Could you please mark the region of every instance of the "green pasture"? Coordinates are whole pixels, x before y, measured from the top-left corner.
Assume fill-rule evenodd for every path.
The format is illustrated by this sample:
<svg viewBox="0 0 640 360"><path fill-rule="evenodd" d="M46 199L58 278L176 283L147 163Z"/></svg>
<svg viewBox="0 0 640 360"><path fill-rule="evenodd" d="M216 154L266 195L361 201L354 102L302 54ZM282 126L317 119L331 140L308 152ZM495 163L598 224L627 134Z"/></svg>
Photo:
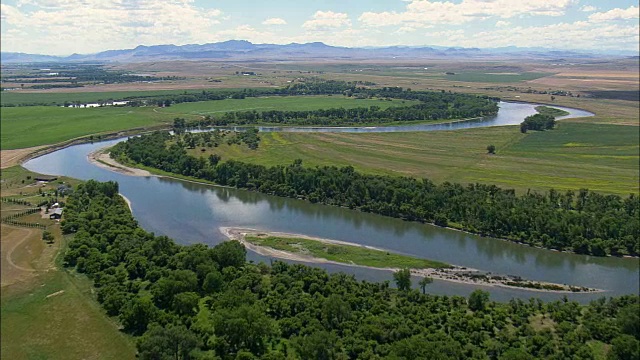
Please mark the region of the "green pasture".
<svg viewBox="0 0 640 360"><path fill-rule="evenodd" d="M4 287L1 302L1 330L2 334L1 345L2 358L21 360L22 359L134 359L136 350L133 339L118 330L118 325L107 316L94 298L91 281L79 275L74 275L58 268L40 276L30 291L7 295Z"/></svg>
<svg viewBox="0 0 640 360"><path fill-rule="evenodd" d="M259 97L240 99L228 99L216 101L196 102L177 104L167 108L157 109L162 113L169 113L177 115L182 114L186 114L209 115L231 111L251 111L288 110L293 111L327 109L332 108L351 108L377 106L384 109L393 106L406 106L418 104L418 101L398 100L368 99L357 99L353 97L348 97L340 95L332 96L279 96Z"/></svg>
<svg viewBox="0 0 640 360"><path fill-rule="evenodd" d="M494 83L512 83L533 80L552 75L549 73L527 72L519 73L497 73L475 72L463 72L457 73L457 72L453 75L441 74L440 78L452 81L467 82Z"/></svg>
<svg viewBox="0 0 640 360"><path fill-rule="evenodd" d="M306 166L328 165L345 166L350 165L360 171L368 173L428 178L436 182L487 183L519 191L556 189L561 190L575 190L586 188L594 191L624 195L638 192L640 151L638 128L633 126L581 123L564 120L559 122L555 130L522 134L517 126L499 127L432 132L351 134L345 133L262 133L259 147L256 151L241 146L224 144L203 152L198 148L190 151L197 157L215 153L221 155L223 161L231 159L266 165L289 164L300 157ZM487 154L486 147L491 144L496 147L496 155Z"/></svg>
<svg viewBox="0 0 640 360"><path fill-rule="evenodd" d="M270 236L266 237L248 236L244 239L253 244L298 254L311 256L341 263L350 264L380 268L414 268L418 269L431 268L447 268L451 266L441 262L418 258L385 251L367 248L355 245L347 245L329 244L314 240L299 238L278 237Z"/></svg>
<svg viewBox="0 0 640 360"><path fill-rule="evenodd" d="M382 108L393 106L407 106L418 102L400 100L358 99L341 96L294 96L290 97L268 97L220 100L177 104L168 108L135 107L66 108L50 106L0 107L1 149L15 149L55 143L87 135L164 124L171 124L175 117L184 117L188 119L197 119L199 115L245 110L263 111L268 110L309 110L341 107L348 108L378 106Z"/></svg>
<svg viewBox="0 0 640 360"><path fill-rule="evenodd" d="M70 108L43 106L36 106L32 107L0 107L0 121L1 133L0 137L1 149L15 149L55 143L87 135L148 126L172 121L171 117L153 112L151 108L112 107L94 108Z"/></svg>
<svg viewBox="0 0 640 360"><path fill-rule="evenodd" d="M27 92L3 91L0 96L0 103L2 106L13 105L17 106L34 104L45 105L62 105L66 102L93 103L95 102L113 100L123 100L148 97L200 93L204 90L201 89L183 90L176 90L135 91L90 92ZM209 92L236 90L228 88L220 89L205 89Z"/></svg>

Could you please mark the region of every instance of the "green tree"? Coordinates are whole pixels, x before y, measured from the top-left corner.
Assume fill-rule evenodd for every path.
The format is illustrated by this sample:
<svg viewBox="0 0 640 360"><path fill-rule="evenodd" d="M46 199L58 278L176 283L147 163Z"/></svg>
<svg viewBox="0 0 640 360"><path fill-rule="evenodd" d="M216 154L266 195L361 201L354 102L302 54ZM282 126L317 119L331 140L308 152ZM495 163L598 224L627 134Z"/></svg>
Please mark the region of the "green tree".
<svg viewBox="0 0 640 360"><path fill-rule="evenodd" d="M487 150L489 154L495 154L496 147L492 144L487 146Z"/></svg>
<svg viewBox="0 0 640 360"><path fill-rule="evenodd" d="M470 295L468 300L468 304L469 308L473 311L481 311L485 309L490 297L489 293L478 289L478 290L473 291Z"/></svg>
<svg viewBox="0 0 640 360"><path fill-rule="evenodd" d="M401 269L395 272L394 271L393 277L395 282L398 289L402 291L406 291L410 289L411 287L411 273L409 269L405 268L406 269Z"/></svg>
<svg viewBox="0 0 640 360"><path fill-rule="evenodd" d="M335 333L324 331L317 331L308 335L296 337L292 340L293 346L300 358L305 359L329 360L336 358L337 346L336 347L338 338Z"/></svg>
<svg viewBox="0 0 640 360"><path fill-rule="evenodd" d="M54 242L54 237L52 233L46 230L42 232L42 240L50 244Z"/></svg>
<svg viewBox="0 0 640 360"><path fill-rule="evenodd" d="M322 316L324 321L328 328L336 329L340 327L342 323L350 318L351 314L351 309L349 303L343 300L340 296L336 294L332 294L325 300L323 305L322 312Z"/></svg>
<svg viewBox="0 0 640 360"><path fill-rule="evenodd" d="M135 297L125 304L120 314L120 320L123 325L125 330L136 335L139 335L145 332L149 323L156 319L158 314L158 310L149 298Z"/></svg>
<svg viewBox="0 0 640 360"><path fill-rule="evenodd" d="M190 353L199 346L197 336L183 325L176 326L172 325L164 328L155 323L142 337L138 339L137 346L140 359L147 360L184 360L191 359Z"/></svg>
<svg viewBox="0 0 640 360"><path fill-rule="evenodd" d="M640 342L632 336L624 334L613 339L611 348L607 356L607 359L612 360L635 360L640 359Z"/></svg>
<svg viewBox="0 0 640 360"><path fill-rule="evenodd" d="M419 285L422 290L422 294L426 294L426 288L429 284L433 283L433 278L427 276L427 277L422 278L419 282Z"/></svg>
<svg viewBox="0 0 640 360"><path fill-rule="evenodd" d="M253 354L262 355L266 350L266 346L268 338L276 334L275 325L272 319L268 317L265 311L259 307L254 305L242 305L234 309L219 309L214 315L214 326L216 338L216 347L219 353L236 353L242 349L249 349Z"/></svg>
<svg viewBox="0 0 640 360"><path fill-rule="evenodd" d="M245 262L246 256L246 248L239 242L234 240L232 241L226 241L221 243L217 245L213 248L213 256L216 262L223 268L230 266L239 268L243 266Z"/></svg>
<svg viewBox="0 0 640 360"><path fill-rule="evenodd" d="M625 306L617 313L616 319L622 333L633 336L640 341L640 303L634 303Z"/></svg>

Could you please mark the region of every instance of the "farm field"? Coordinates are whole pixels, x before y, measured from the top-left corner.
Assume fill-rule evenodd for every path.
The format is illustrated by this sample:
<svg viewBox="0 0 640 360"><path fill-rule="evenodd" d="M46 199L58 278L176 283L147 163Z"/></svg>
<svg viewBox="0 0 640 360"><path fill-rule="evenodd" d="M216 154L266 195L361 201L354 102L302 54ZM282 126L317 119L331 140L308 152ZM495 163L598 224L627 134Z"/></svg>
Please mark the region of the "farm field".
<svg viewBox="0 0 640 360"><path fill-rule="evenodd" d="M62 105L66 102L73 102L88 103L112 100L125 100L135 98L169 95L175 95L187 93L199 93L204 89L192 90L183 90L179 89L171 90L124 91L88 92L82 92L75 89L76 92L48 91L50 92L18 91L3 91L0 100L1 106L12 105L18 106L31 104L48 105ZM207 91L226 90L234 90L231 88L223 89L206 89Z"/></svg>
<svg viewBox="0 0 640 360"><path fill-rule="evenodd" d="M81 109L43 106L35 107L2 107L0 124L2 132L0 139L2 149L15 149L55 143L87 135L128 129L171 122L169 117L155 113L149 108L112 107L96 108L87 108Z"/></svg>
<svg viewBox="0 0 640 360"><path fill-rule="evenodd" d="M407 106L418 104L418 101L393 100L389 101L380 99L359 99L338 95L333 96L287 96L283 97L277 96L248 98L242 99L229 99L214 101L182 103L166 108L157 109L158 112L167 114L182 115L190 114L195 115L208 115L231 111L250 111L289 110L293 111L326 109L333 108L351 108L377 106L383 109L393 106Z"/></svg>
<svg viewBox="0 0 640 360"><path fill-rule="evenodd" d="M135 346L131 339L119 331L115 323L108 318L93 297L91 283L86 277L62 270L60 254L70 239L62 237L56 222L44 218L38 213L19 218L21 221L46 224L55 237L53 244L46 244L42 239L42 230L31 228L0 225L2 246L1 251L2 260L0 308L1 322L1 346L2 358L13 359L68 359L72 358L97 359L111 359L134 358ZM17 166L2 170L1 175L2 180L1 195L24 200L34 203L42 199L39 189L44 193L50 192L63 182L73 185L79 181L63 178L43 186L33 186L35 174ZM25 206L2 202L2 217L24 208Z"/></svg>
<svg viewBox="0 0 640 360"><path fill-rule="evenodd" d="M525 192L529 189L544 190L551 188L562 190L575 190L586 188L594 191L624 195L638 192L640 150L637 127L560 121L555 130L522 134L516 126L435 132L358 134L314 133L262 133L259 148L254 151L242 146L224 144L204 152L199 149L189 150L196 156L221 155L223 161L231 159L266 165L290 164L299 157L305 166L328 165L345 166L350 165L363 172L420 178L425 177L437 182L486 183ZM496 155L488 155L485 147L492 144L496 147Z"/></svg>
<svg viewBox="0 0 640 360"><path fill-rule="evenodd" d="M418 102L404 101L384 101L376 99L356 99L339 96L298 96L294 97L274 97L235 99L178 104L169 108L135 107L110 107L82 109L40 106L32 107L2 107L2 149L14 149L54 143L86 135L160 124L169 124L175 116L199 115L230 111L251 110L269 110L274 109L287 110L318 109L334 107L343 107L347 108L377 106L384 108L391 106L405 106Z"/></svg>
<svg viewBox="0 0 640 360"><path fill-rule="evenodd" d="M269 110L273 109L286 110L317 109L335 107L343 107L347 108L377 106L384 108L391 106L406 106L415 102L407 101L385 101L374 99L355 99L339 96L299 96L295 97L274 97L235 99L177 104L167 108L139 107L68 108L45 106L15 107L1 107L1 137L2 149L15 149L55 143L87 135L165 124L171 124L175 117L197 118L195 114L204 114L240 110Z"/></svg>

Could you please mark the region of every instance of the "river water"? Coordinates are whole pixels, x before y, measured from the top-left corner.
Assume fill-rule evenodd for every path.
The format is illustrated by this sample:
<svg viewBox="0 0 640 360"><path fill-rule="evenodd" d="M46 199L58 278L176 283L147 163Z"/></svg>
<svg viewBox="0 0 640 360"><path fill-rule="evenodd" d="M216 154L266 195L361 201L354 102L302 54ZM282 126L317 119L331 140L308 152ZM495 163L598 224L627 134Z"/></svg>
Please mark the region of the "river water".
<svg viewBox="0 0 640 360"><path fill-rule="evenodd" d="M637 259L605 258L571 254L533 248L495 239L482 237L452 230L340 208L310 203L300 200L282 198L241 190L205 185L158 177L134 177L112 172L91 164L86 158L89 153L99 148L117 143L123 138L104 142L72 146L31 160L24 164L27 169L44 174L63 175L80 179L113 180L120 184L120 191L131 201L133 214L143 228L158 235L167 235L182 244L203 243L213 245L225 240L218 227L246 227L269 231L297 233L370 245L398 252L502 274L517 275L527 279L560 283L604 289L606 293L590 294L568 294L569 298L585 303L598 297L637 293L639 290L639 263ZM535 113L534 105L521 103L501 103L501 110L497 116L467 123L460 122L444 125L421 125L375 128L379 131L424 131L518 124L524 117ZM462 284L437 280L428 287L431 293L454 295L466 295L478 288L490 291L493 299L503 301L516 297L527 298L534 296L549 300L561 298L564 294L549 293ZM374 281L393 280L390 272L335 265L321 265L330 272L341 271L353 274L360 279ZM346 129L324 128L328 131L372 132L373 128L352 128ZM564 108L572 113L566 117L591 116L587 111ZM256 254L248 253L248 259L256 261L271 261ZM291 128L272 131L297 131ZM310 128L297 128L301 131L311 131Z"/></svg>

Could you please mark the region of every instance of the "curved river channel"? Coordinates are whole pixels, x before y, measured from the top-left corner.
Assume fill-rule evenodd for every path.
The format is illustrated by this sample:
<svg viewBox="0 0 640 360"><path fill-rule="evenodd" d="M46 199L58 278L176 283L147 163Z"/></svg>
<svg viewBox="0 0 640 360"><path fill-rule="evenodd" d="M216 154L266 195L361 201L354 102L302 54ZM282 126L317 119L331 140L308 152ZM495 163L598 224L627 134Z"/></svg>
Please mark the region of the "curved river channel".
<svg viewBox="0 0 640 360"><path fill-rule="evenodd" d="M599 297L639 293L639 263L637 259L592 257L544 250L428 225L335 207L309 203L301 200L282 198L242 190L212 186L159 177L133 177L109 171L91 164L86 157L92 151L125 140L118 139L98 143L76 145L28 161L23 166L32 171L54 175L63 175L80 179L113 180L119 183L121 193L131 201L133 214L143 228L156 234L169 236L182 244L204 243L212 246L225 240L218 227L240 227L308 235L370 245L390 250L500 274L517 275L528 279L604 289L604 293L567 294L570 298L584 303ZM535 113L534 104L514 103L500 103L501 109L498 115L486 119L435 125L416 125L380 128L295 128L261 129L265 131L428 131L519 124L524 117ZM536 296L547 300L560 299L564 294L471 285L436 280L429 287L430 294L465 295L478 288L490 291L494 300L506 301L514 297L527 298ZM391 272L334 265L321 265L330 272L343 271L364 280L377 281L392 280ZM562 108L571 113L563 118L594 115L586 111ZM270 262L270 260L249 252L249 260Z"/></svg>

